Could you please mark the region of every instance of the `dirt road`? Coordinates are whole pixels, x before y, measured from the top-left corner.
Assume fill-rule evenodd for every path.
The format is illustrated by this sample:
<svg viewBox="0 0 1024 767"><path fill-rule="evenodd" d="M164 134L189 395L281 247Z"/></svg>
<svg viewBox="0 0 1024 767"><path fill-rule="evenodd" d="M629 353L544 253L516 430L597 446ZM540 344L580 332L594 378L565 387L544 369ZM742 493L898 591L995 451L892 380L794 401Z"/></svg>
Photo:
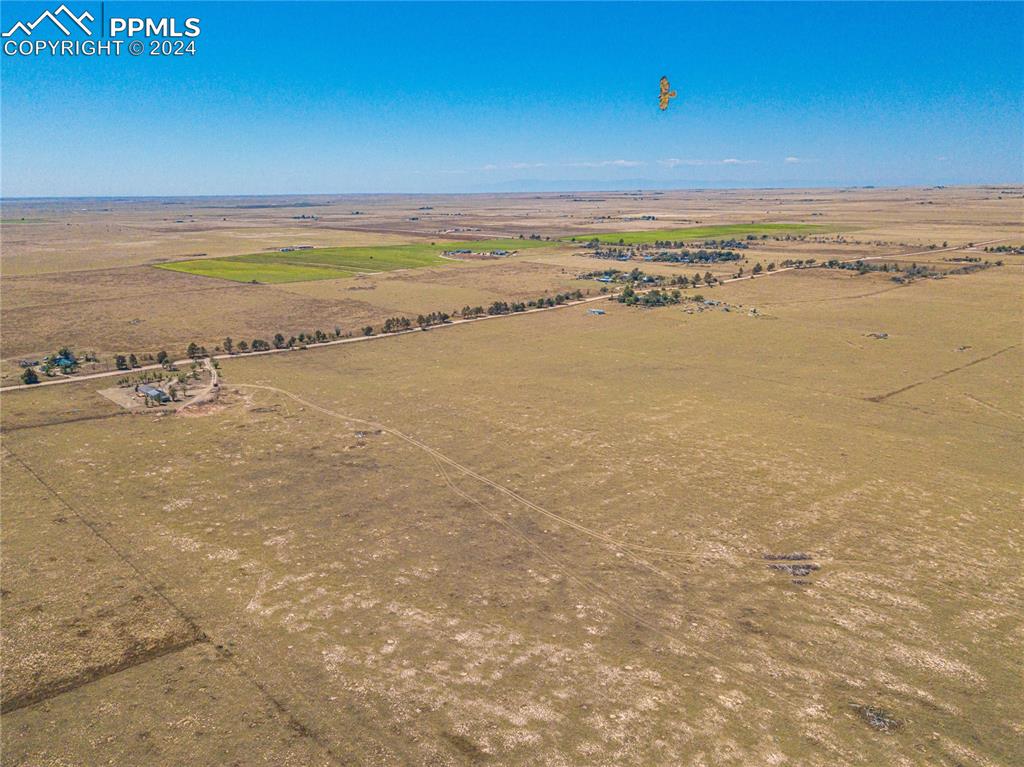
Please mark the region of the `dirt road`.
<svg viewBox="0 0 1024 767"><path fill-rule="evenodd" d="M478 317L453 320L447 323L429 327L431 332L468 323L512 317L573 307L609 299L607 294L592 297L550 307L537 308L510 314L486 315ZM154 364L136 368L130 371L118 370L72 377L65 377L42 381L36 384L23 384L0 387L0 393L128 374L140 371L161 369L162 365ZM408 330L385 334L344 338L312 345L306 348L318 348L353 343L375 341L417 332L424 332L423 328L413 328ZM900 259L952 251L967 250L968 246L960 245L906 253L866 257L845 260L840 263L889 259ZM797 267L786 267L757 275L748 275L720 280L721 284L762 278L797 270ZM243 356L253 356L301 351L294 348L273 349L242 354L224 354L212 355L211 359L225 359ZM973 244L974 248L1005 241L1006 237ZM191 364L191 358L175 361L174 366ZM823 268L818 266L802 268Z"/></svg>
<svg viewBox="0 0 1024 767"><path fill-rule="evenodd" d="M153 364L134 368L130 370L116 370L77 376L62 377L48 380L42 380L36 384L26 384L12 385L0 388L0 392L4 392L70 383L107 377L128 375L136 372L161 369L163 365ZM600 295L549 307L537 308L511 314L485 315L478 317L452 320L446 323L429 327L430 332L469 323L549 311L583 305L597 301L608 300L608 294ZM417 332L425 332L425 328L418 328L377 335L348 337L309 345L305 348L319 348L344 344L376 341ZM234 354L225 353L212 355L209 359L226 359L303 351L301 348L274 348L269 350ZM189 365L195 360L183 359L171 363L175 366Z"/></svg>

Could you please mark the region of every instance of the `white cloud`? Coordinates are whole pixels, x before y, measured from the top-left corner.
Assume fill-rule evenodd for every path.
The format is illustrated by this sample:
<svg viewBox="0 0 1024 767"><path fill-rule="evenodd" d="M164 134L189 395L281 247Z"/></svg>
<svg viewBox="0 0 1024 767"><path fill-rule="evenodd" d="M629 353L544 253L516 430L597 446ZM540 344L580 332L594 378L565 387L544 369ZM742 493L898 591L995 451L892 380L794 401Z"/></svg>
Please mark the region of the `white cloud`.
<svg viewBox="0 0 1024 767"><path fill-rule="evenodd" d="M566 167L586 167L590 168L611 167L616 167L629 168L642 166L646 164L644 161L632 160L619 159L615 160L609 160L585 162L568 163Z"/></svg>
<svg viewBox="0 0 1024 767"><path fill-rule="evenodd" d="M651 164L644 160L622 159L612 159L608 160L569 162L559 163L531 162L489 163L469 169L440 171L444 173L459 174L474 172L487 172L536 169L554 167L579 168L637 168ZM667 168L748 165L762 164L761 160L732 158L719 159L665 158L656 161L657 164ZM810 160L787 156L786 163L810 162Z"/></svg>
<svg viewBox="0 0 1024 767"><path fill-rule="evenodd" d="M788 164L797 164L801 162L801 158L794 156L787 156L784 161Z"/></svg>
<svg viewBox="0 0 1024 767"><path fill-rule="evenodd" d="M674 168L680 166L703 166L713 164L709 161L705 160L672 158L668 158L657 161L662 165L669 168Z"/></svg>
<svg viewBox="0 0 1024 767"><path fill-rule="evenodd" d="M513 163L503 164L489 163L482 166L477 170L486 171L509 170L516 170L536 168L541 168L547 165L542 162L511 162Z"/></svg>
<svg viewBox="0 0 1024 767"><path fill-rule="evenodd" d="M703 166L726 165L744 165L761 164L760 160L751 160L732 158L728 158L720 160L694 159L666 158L658 161L658 163L666 167L671 168L682 166Z"/></svg>

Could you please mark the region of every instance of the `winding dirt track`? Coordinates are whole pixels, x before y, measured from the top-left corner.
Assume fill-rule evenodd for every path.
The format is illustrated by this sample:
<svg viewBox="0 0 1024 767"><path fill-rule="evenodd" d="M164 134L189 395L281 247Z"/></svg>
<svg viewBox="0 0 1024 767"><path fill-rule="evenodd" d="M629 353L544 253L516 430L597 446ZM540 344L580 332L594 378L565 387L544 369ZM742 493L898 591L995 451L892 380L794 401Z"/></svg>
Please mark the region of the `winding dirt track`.
<svg viewBox="0 0 1024 767"><path fill-rule="evenodd" d="M633 603L616 596L591 578L578 572L482 501L458 487L452 479L446 467L451 467L495 490L529 509L602 543L619 552L647 571L669 582L684 594L688 586L681 578L653 565L639 556L638 552L661 555L694 563L709 560L690 552L659 548L624 542L550 511L527 499L510 489L487 478L409 435L380 423L350 416L322 406L284 389L264 384L231 384L232 388L261 390L286 397L318 413L353 424L358 424L390 434L428 454L437 467L447 487L455 494L480 510L495 523L502 526L577 586L604 600L609 610L645 628L668 643L690 659L711 663L710 667L728 669L777 701L798 710L804 706L803 698L793 695L791 691L772 686L752 678L749 670L725 660L719 655L679 636L639 613ZM877 560L829 559L828 564L845 564L878 567ZM734 553L732 558L762 566L766 564L765 557Z"/></svg>
<svg viewBox="0 0 1024 767"><path fill-rule="evenodd" d="M253 384L232 384L232 387L258 389L273 392L289 398L311 409L334 418L363 425L392 435L425 452L438 463L450 466L534 511L546 517L605 543L615 549L637 551L645 553L687 558L695 561L700 559L687 552L647 546L619 541L605 534L559 515L544 508L504 486L479 474L473 470L414 438L398 430L379 423L354 417L328 409L283 389L267 385ZM444 476L449 485L448 476L445 472Z"/></svg>
<svg viewBox="0 0 1024 767"><path fill-rule="evenodd" d="M323 415L390 434L426 453L437 465L446 483L454 492L470 502L483 508L480 501L467 494L455 485L444 467L448 466L481 483L534 512L602 543L630 558L644 568L678 585L683 585L676 577L639 558L639 554L667 557L677 562L699 563L718 562L725 558L764 566L771 560L764 555L736 552L729 554L699 555L691 551L650 546L620 540L549 510L515 492L511 489L484 476L415 438L394 428L378 422L359 418L335 411L281 388L263 384L232 383L230 388L263 390L286 397ZM832 566L842 565L878 567L879 562L874 558L840 557L815 555L814 559ZM508 524L504 519L496 518L503 525Z"/></svg>
<svg viewBox="0 0 1024 767"><path fill-rule="evenodd" d="M683 639L641 615L635 610L633 605L615 596L591 579L579 574L514 525L487 507L484 503L457 487L445 469L446 465L457 469L525 505L529 508L617 549L651 572L668 579L681 589L685 589L685 584L679 579L649 564L632 553L630 549L667 553L675 556L682 555L690 559L697 559L685 552L675 552L619 542L597 531L566 519L531 502L514 492L480 475L436 450L397 430L378 423L345 415L319 405L278 387L256 384L232 384L232 387L254 389L272 392L291 399L322 414L341 420L364 425L392 435L427 453L435 462L447 486L457 495L477 507L496 523L503 526L576 585L605 600L611 612L615 612L660 637L690 659L702 659L715 667L728 669L758 688L765 694L798 710L804 705L802 699L751 678L749 671L736 664L725 661L718 655Z"/></svg>

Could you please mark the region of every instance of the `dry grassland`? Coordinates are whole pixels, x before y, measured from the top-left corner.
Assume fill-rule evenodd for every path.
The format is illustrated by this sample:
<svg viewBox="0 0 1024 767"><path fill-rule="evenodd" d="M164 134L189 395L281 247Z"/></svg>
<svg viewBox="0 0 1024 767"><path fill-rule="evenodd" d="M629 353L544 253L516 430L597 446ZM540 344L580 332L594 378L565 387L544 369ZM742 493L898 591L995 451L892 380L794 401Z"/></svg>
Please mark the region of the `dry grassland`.
<svg viewBox="0 0 1024 767"><path fill-rule="evenodd" d="M96 393L102 380L19 392L4 396L4 758L11 765L119 764L872 765L1013 766L1021 761L1021 501L1024 351L1020 342L1024 257L1008 257L1004 268L898 286L881 275L806 269L712 289L732 310L638 309L607 302L603 317L575 307L339 347L225 361L222 400L192 417L128 415ZM413 312L419 301L480 302L518 286L571 285L573 255L530 256L271 289L309 308L353 300L380 310ZM994 239L1009 212L975 190L962 190L959 238ZM829 214L888 203L889 190L823 200ZM753 211L751 193L709 193L714 203ZM895 243L915 241L889 213L878 217ZM783 193L779 207L800 207L798 194ZM482 199L480 221L501 215ZM508 208L538 204L514 197Z"/></svg>

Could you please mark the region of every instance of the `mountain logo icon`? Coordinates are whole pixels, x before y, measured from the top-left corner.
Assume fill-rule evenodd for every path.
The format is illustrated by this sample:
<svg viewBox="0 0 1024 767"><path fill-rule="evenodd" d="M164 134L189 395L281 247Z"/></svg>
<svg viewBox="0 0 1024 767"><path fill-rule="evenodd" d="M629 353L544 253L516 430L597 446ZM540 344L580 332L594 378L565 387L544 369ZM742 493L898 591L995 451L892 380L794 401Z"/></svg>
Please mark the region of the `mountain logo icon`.
<svg viewBox="0 0 1024 767"><path fill-rule="evenodd" d="M28 23L21 21L16 22L8 31L2 33L2 38L9 38L20 32L27 36L31 36L37 27L43 22L48 20L67 36L71 36L73 26L77 26L87 35L92 36L92 31L84 22L94 22L94 16L87 11L78 16L71 12L65 4L61 4L55 11L46 10L33 21Z"/></svg>

